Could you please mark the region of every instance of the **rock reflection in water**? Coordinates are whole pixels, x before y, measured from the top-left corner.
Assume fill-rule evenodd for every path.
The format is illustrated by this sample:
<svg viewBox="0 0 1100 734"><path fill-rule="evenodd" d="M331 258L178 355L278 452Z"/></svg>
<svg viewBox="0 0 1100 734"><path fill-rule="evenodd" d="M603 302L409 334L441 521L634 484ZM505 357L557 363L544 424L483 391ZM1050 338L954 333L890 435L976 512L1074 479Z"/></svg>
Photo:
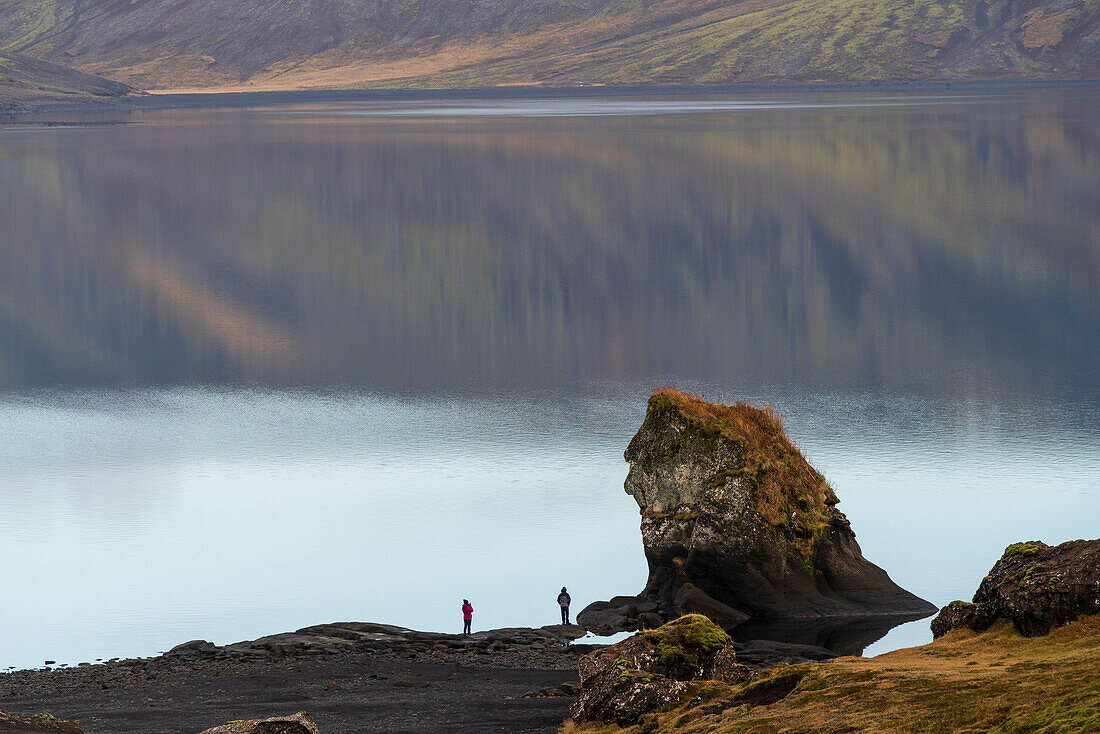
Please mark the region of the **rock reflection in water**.
<svg viewBox="0 0 1100 734"><path fill-rule="evenodd" d="M750 620L728 631L736 642L746 642L754 640L765 640L822 647L841 655L860 655L869 646L883 637L891 630L903 624L931 616L931 613L901 616L773 620Z"/></svg>

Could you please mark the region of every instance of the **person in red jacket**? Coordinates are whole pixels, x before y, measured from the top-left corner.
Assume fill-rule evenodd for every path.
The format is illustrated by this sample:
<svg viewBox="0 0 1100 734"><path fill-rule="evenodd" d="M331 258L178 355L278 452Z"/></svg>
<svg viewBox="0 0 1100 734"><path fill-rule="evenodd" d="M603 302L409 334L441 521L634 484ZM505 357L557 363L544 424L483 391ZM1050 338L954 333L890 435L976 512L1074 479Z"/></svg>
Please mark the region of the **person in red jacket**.
<svg viewBox="0 0 1100 734"><path fill-rule="evenodd" d="M472 606L468 600L464 598L462 608L464 624L463 632L463 636L467 636L470 634L473 610Z"/></svg>

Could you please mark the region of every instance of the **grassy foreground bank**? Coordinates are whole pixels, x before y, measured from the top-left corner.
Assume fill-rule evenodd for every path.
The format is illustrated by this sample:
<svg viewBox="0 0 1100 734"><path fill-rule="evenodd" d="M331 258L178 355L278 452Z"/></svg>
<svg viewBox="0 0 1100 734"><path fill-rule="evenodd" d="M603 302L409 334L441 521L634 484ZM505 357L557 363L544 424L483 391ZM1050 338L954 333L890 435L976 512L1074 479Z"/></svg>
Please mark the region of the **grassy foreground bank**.
<svg viewBox="0 0 1100 734"><path fill-rule="evenodd" d="M1100 731L1100 616L1090 616L1040 637L1023 638L1004 620L983 634L958 629L927 645L894 651L874 658L847 657L824 663L781 667L748 684L737 687L714 682L698 683L684 702L663 712L644 716L637 725L624 728L605 724L564 725L563 734L618 734L782 732L1028 732L1060 733Z"/></svg>

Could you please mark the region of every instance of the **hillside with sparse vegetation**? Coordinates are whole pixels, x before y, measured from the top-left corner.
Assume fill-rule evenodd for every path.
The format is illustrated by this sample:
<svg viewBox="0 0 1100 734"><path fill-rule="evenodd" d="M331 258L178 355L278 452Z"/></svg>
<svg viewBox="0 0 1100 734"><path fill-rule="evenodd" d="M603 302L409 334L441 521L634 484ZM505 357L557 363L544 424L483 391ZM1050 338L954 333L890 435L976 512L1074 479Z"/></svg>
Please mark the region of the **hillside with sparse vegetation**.
<svg viewBox="0 0 1100 734"><path fill-rule="evenodd" d="M86 101L90 99L118 97L133 91L125 85L50 62L16 55L10 56L0 54L0 111L19 108L27 104L62 101Z"/></svg>
<svg viewBox="0 0 1100 734"><path fill-rule="evenodd" d="M0 52L28 54L148 89L277 89L357 87L463 87L496 85L667 84L1023 78L1095 78L1100 70L1100 11L1095 0L729 0L493 0L472 5L461 0L274 3L261 0L152 0L122 5L73 0L8 0L0 4Z"/></svg>

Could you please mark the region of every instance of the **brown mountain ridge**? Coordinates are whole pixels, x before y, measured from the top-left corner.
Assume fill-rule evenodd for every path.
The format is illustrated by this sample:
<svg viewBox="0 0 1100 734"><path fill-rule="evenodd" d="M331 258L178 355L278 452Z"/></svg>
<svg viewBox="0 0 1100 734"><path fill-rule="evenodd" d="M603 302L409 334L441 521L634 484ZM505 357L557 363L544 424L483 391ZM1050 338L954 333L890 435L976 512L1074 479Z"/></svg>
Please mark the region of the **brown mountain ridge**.
<svg viewBox="0 0 1100 734"><path fill-rule="evenodd" d="M1094 0L661 0L415 0L312 0L298 3L263 0L10 0L0 5L0 53L30 55L146 89L277 89L367 87L462 87L526 84L713 84L749 82L1023 78L1096 78L1100 69L1100 8Z"/></svg>

